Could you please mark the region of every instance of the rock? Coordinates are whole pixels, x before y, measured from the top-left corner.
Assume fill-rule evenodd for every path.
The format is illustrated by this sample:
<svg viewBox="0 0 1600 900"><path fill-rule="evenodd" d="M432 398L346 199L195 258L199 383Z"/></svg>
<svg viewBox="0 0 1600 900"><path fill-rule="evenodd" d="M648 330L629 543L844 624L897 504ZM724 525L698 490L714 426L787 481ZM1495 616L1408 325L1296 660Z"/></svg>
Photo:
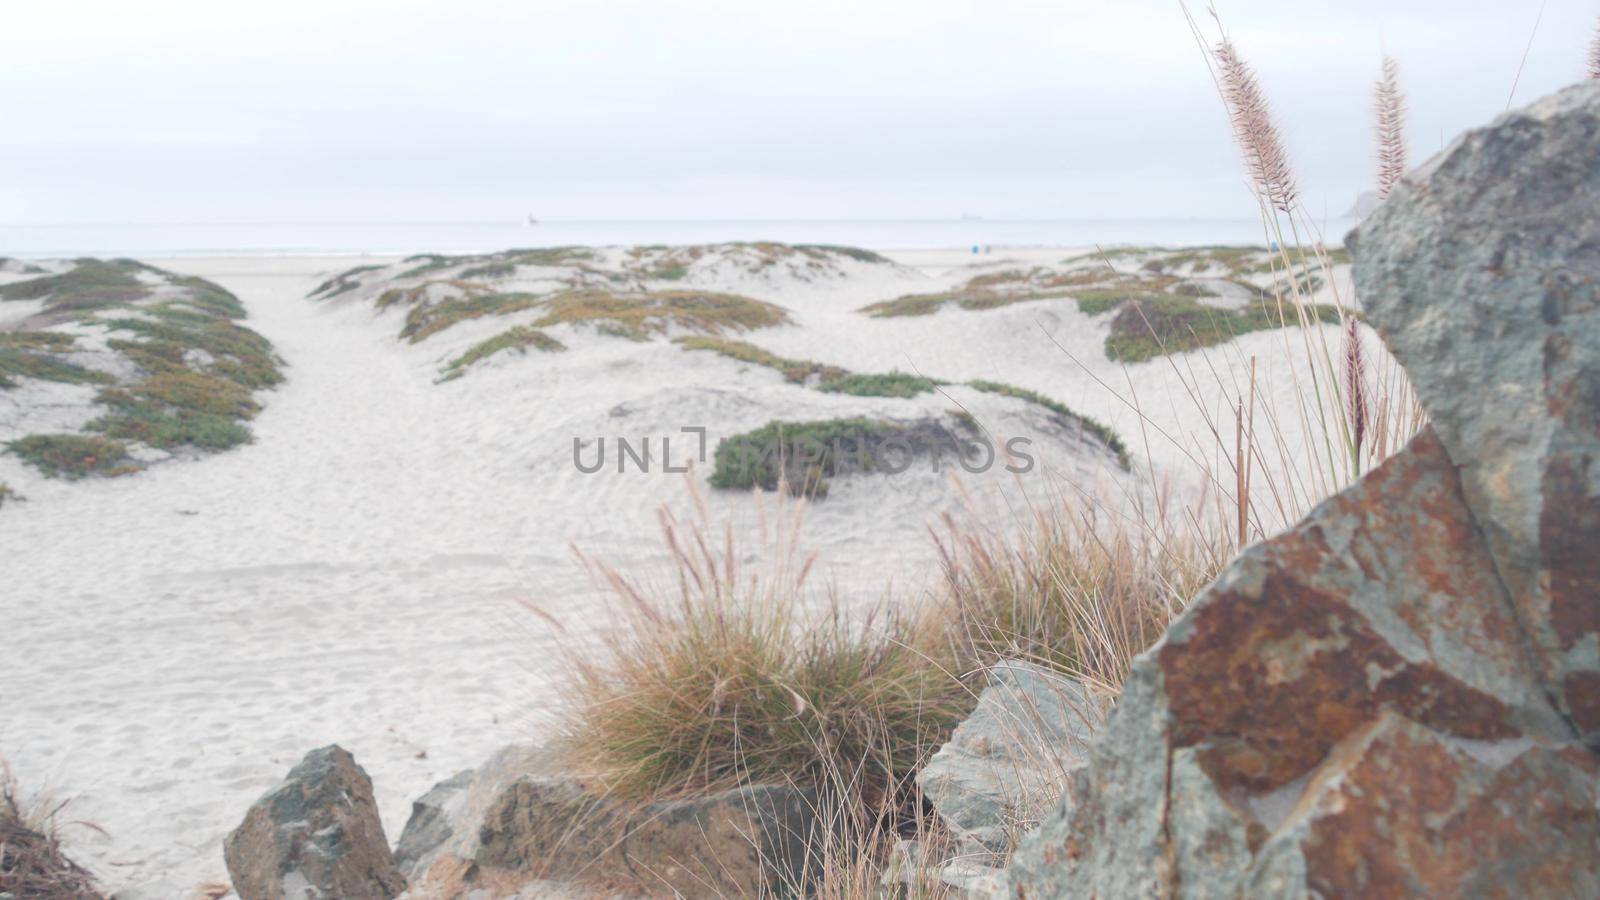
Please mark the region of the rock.
<svg viewBox="0 0 1600 900"><path fill-rule="evenodd" d="M1283 534L1246 550L1131 667L1123 694L1072 780L1070 798L1017 850L1009 875L1017 897L1600 896L1600 815L1595 804L1600 691L1600 500L1600 165L1600 85L1570 89L1465 137L1413 176L1376 212L1355 241L1356 270L1371 321L1409 369L1433 421L1406 448Z"/></svg>
<svg viewBox="0 0 1600 900"><path fill-rule="evenodd" d="M1592 81L1563 91L1465 135L1402 183L1356 235L1356 286L1367 314L1405 368L1449 456L1461 469L1466 498L1488 540L1495 564L1515 603L1519 620L1533 638L1547 689L1592 745L1600 747L1600 556L1593 536L1600 530L1600 185L1600 83Z"/></svg>
<svg viewBox="0 0 1600 900"><path fill-rule="evenodd" d="M1343 740L1317 769L1293 813L1256 854L1259 861L1242 893L1254 897L1600 897L1600 812L1596 806L1600 762L1577 746L1555 749L1527 742L1489 749L1445 737L1394 714L1387 714Z"/></svg>
<svg viewBox="0 0 1600 900"><path fill-rule="evenodd" d="M474 770L464 770L435 786L413 803L412 812L395 847L394 858L396 866L409 877L419 862L445 843L456 832L457 824L455 812L464 805L466 792L473 780Z"/></svg>
<svg viewBox="0 0 1600 900"><path fill-rule="evenodd" d="M225 862L240 900L311 900L315 898L393 898L405 889L405 880L394 864L375 805L370 780L348 752L335 745L312 751L290 771L284 782L259 799L224 843Z"/></svg>
<svg viewBox="0 0 1600 900"><path fill-rule="evenodd" d="M544 878L594 883L612 888L695 896L762 896L809 882L813 862L808 847L817 830L814 794L788 786L762 785L738 788L699 798L635 806L594 793L573 779L524 777L512 785L491 808L483 824L477 862L482 865L535 873Z"/></svg>
<svg viewBox="0 0 1600 900"><path fill-rule="evenodd" d="M995 665L973 711L918 774L916 780L924 795L958 839L968 839L997 854L1009 850L1023 823L1034 821L1060 797L1070 769L1081 763L1083 751L1101 715L1099 704L1076 680L1021 661L1005 661Z"/></svg>
<svg viewBox="0 0 1600 900"><path fill-rule="evenodd" d="M608 797L600 787L568 772L568 762L556 751L524 746L503 749L478 769L441 783L416 803L401 842L416 897L463 896L476 891L488 897L512 897L539 884L538 897L560 890L618 896L686 895L742 896L810 879L807 840L815 833L814 796L806 791L780 786L752 786L687 800L640 805Z"/></svg>

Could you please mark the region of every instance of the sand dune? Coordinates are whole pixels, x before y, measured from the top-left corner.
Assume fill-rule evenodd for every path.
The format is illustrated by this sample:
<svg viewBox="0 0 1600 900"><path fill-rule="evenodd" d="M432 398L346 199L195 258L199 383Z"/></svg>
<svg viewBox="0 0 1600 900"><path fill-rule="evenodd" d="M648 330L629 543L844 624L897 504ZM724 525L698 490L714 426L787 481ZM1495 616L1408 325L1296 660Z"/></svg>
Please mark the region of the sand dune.
<svg viewBox="0 0 1600 900"><path fill-rule="evenodd" d="M980 274L1062 263L1067 251L903 253L884 261L831 257L756 264L736 253L687 258L604 249L584 284L632 290L716 290L783 307L792 322L731 335L779 355L870 373L913 372L951 382L914 398L851 396L792 382L774 370L674 344L675 329L634 341L579 322L547 327L566 352L498 353L441 383L441 367L474 345L541 314L536 310L463 322L416 344L400 338L411 305L374 303L420 263L376 258L351 288L307 299L349 263L326 259L189 259L152 262L229 288L285 362L286 383L263 395L251 443L212 457L165 462L128 477L67 482L45 479L13 457L0 456L0 479L28 499L0 509L8 662L0 679L0 749L26 778L77 797L73 811L110 833L74 832L71 849L111 887L131 897L173 897L224 873L219 844L250 802L310 748L338 741L372 773L389 835L397 835L415 795L505 743L545 735L562 699L551 690L555 628L516 603L526 599L576 630L594 622L600 599L571 554L572 545L646 575L662 572L654 512L661 503L684 505L695 478L714 522L730 522L754 544L776 498L707 489L708 463L688 474L581 472L573 465L573 440L678 438L683 427L706 426L711 442L780 419L956 420L962 408L993 435L1030 437L1040 465L1032 475L935 471L925 458L901 475L842 475L807 513L805 538L843 593L868 600L927 587L935 555L926 530L946 511L991 528L1010 528L1032 503L1080 488L1115 497L1136 491L1114 457L1031 402L977 390L963 382L988 378L1035 391L1118 430L1140 461L1181 477L1184 453L1157 440L1147 444L1124 395L1172 398L1172 366L1163 360L1125 367L1104 357L1107 314L1089 315L1071 301L1042 300L892 319L861 314L868 303L956 289ZM1280 333L1260 332L1236 339L1228 356L1258 356L1267 376L1291 364ZM1195 405L1167 399L1147 413L1172 434L1204 429ZM571 290L558 275L515 272L501 290ZM630 265L655 274L624 285L605 276ZM1262 403L1286 402L1281 379L1267 382Z"/></svg>

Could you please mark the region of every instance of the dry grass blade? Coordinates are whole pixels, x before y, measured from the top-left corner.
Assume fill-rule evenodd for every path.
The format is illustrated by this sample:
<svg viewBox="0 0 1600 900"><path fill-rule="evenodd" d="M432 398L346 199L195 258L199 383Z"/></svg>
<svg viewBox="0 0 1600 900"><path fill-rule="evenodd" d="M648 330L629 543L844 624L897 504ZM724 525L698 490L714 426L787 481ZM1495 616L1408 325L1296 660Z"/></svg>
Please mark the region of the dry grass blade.
<svg viewBox="0 0 1600 900"><path fill-rule="evenodd" d="M1375 131L1378 166L1377 189L1379 199L1386 199L1407 169L1407 149L1404 141L1405 101L1399 85L1397 60L1387 56L1383 60L1382 75L1375 87L1374 98Z"/></svg>
<svg viewBox="0 0 1600 900"><path fill-rule="evenodd" d="M1253 71L1240 55L1230 40L1222 39L1212 51L1218 68L1223 97L1227 105L1235 137L1244 155L1247 171L1260 194L1275 208L1285 214L1294 211L1299 195L1292 169L1265 96Z"/></svg>

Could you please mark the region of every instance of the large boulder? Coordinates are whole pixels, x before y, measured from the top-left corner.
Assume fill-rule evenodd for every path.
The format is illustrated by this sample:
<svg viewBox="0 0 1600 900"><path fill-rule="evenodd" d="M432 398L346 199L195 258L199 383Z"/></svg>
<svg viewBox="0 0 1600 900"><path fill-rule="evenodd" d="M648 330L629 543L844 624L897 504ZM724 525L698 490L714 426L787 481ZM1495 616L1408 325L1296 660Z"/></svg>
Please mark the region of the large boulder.
<svg viewBox="0 0 1600 900"><path fill-rule="evenodd" d="M1461 476L1466 498L1484 532L1496 566L1537 651L1537 660L1550 693L1591 744L1600 745L1600 553L1594 552L1600 527L1600 82L1590 82L1553 95L1462 138L1407 179L1361 228L1357 243L1356 286L1365 308L1406 370Z"/></svg>
<svg viewBox="0 0 1600 900"><path fill-rule="evenodd" d="M371 781L346 750L334 745L311 751L281 782L253 805L240 826L224 841L224 859L240 900L392 899L403 891L407 883L394 864L373 797Z"/></svg>
<svg viewBox="0 0 1600 900"><path fill-rule="evenodd" d="M1123 693L1057 812L1017 850L1010 875L1017 897L1230 896L1595 896L1600 890L1600 811L1596 810L1594 742L1600 693L1600 491L1600 84L1571 89L1466 136L1409 179L1361 230L1355 267L1371 321L1406 365L1434 422L1402 451L1287 532L1245 551L1131 668Z"/></svg>

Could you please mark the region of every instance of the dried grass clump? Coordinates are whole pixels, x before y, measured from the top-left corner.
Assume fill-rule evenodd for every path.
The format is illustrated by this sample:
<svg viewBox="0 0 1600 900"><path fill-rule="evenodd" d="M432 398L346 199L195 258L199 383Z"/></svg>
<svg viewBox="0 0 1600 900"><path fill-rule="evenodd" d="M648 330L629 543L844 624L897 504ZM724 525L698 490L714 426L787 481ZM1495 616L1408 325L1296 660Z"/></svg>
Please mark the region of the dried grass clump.
<svg viewBox="0 0 1600 900"><path fill-rule="evenodd" d="M61 848L58 818L67 803L41 799L28 804L22 800L16 779L8 764L0 758L0 893L22 898L58 898L62 900L98 900L103 897L89 873L66 857ZM89 823L74 823L93 828Z"/></svg>
<svg viewBox="0 0 1600 900"><path fill-rule="evenodd" d="M831 594L818 595L806 586L814 558L800 554L790 539L779 538L780 551L772 568L745 573L731 529L718 538L702 523L684 523L663 510L660 527L675 568L676 590L657 593L602 563L590 563L617 601L614 626L601 636L599 649L585 643L572 649L570 668L574 713L567 732L576 758L598 767L618 796L647 797L710 791L740 784L789 781L823 787L847 772L860 795L890 802L970 707L970 697L952 673L936 624L914 609L850 614ZM805 506L796 504L794 514L779 513L781 535L795 535Z"/></svg>

